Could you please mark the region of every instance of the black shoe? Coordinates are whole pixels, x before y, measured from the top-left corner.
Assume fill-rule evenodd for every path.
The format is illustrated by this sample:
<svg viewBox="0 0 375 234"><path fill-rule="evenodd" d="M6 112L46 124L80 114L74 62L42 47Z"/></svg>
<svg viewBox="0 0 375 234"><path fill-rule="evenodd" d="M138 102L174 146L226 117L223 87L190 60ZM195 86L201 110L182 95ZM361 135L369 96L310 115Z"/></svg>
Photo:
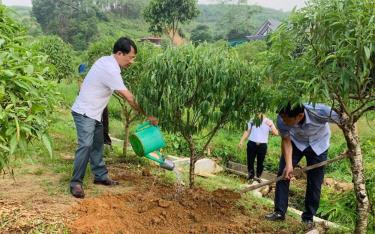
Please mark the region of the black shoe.
<svg viewBox="0 0 375 234"><path fill-rule="evenodd" d="M272 221L285 220L285 216L276 212L272 212L274 213L267 214L265 217L267 220Z"/></svg>
<svg viewBox="0 0 375 234"><path fill-rule="evenodd" d="M76 185L72 187L71 185L70 190L70 191L73 196L77 198L82 198L80 199L84 198L85 194L84 193L84 189L83 191L82 185L78 184L76 184Z"/></svg>
<svg viewBox="0 0 375 234"><path fill-rule="evenodd" d="M261 177L254 177L254 180L258 182L259 183L261 183L263 181L259 178Z"/></svg>
<svg viewBox="0 0 375 234"><path fill-rule="evenodd" d="M248 180L250 181L254 179L254 175L249 174L247 177L247 181Z"/></svg>
<svg viewBox="0 0 375 234"><path fill-rule="evenodd" d="M94 180L94 184L99 184L107 186L114 186L119 185L119 182L108 178L107 179L102 181L103 180Z"/></svg>
<svg viewBox="0 0 375 234"><path fill-rule="evenodd" d="M302 223L304 227L305 230L307 231L311 230L315 228L315 224L314 224L313 220L303 220Z"/></svg>

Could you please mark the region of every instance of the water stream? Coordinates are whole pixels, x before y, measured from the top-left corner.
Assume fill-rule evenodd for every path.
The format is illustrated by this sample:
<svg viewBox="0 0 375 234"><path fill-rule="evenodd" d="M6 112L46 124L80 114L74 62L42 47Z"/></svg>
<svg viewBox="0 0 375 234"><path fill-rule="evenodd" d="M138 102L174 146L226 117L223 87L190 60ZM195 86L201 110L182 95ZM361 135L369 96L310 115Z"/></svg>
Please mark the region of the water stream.
<svg viewBox="0 0 375 234"><path fill-rule="evenodd" d="M181 172L176 168L178 167L174 167L173 171L176 177L177 186L176 187L176 195L178 196L183 192L185 188L184 189L185 184L182 178Z"/></svg>

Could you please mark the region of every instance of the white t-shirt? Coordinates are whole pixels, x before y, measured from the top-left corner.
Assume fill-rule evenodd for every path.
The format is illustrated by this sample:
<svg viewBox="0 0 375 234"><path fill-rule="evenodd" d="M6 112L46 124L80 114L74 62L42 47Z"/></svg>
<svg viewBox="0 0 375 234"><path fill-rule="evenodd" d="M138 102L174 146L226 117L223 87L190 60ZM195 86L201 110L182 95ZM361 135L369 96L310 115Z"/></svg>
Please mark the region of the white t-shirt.
<svg viewBox="0 0 375 234"><path fill-rule="evenodd" d="M251 121L248 122L248 131L251 127L251 132L249 138L247 138L251 141L258 143L268 143L269 132L272 131L271 127L266 124L267 123L271 125L272 127L273 123L272 120L271 120L267 118L263 118L263 120L260 126L258 127Z"/></svg>
<svg viewBox="0 0 375 234"><path fill-rule="evenodd" d="M104 109L107 105L112 94L114 90L127 90L126 86L125 86L121 76L121 70L119 65L113 55L111 56L106 56L102 57L96 61L89 71L83 82L80 90L79 95L76 99L72 107L72 111L81 114L101 122L102 117L102 113Z"/></svg>

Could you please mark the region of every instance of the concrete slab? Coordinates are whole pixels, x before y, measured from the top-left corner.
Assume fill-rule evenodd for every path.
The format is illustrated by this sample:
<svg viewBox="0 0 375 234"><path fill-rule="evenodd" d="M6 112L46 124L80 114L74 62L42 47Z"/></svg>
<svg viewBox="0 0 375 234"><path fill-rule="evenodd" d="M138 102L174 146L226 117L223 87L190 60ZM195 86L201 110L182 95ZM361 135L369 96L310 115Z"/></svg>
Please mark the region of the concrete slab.
<svg viewBox="0 0 375 234"><path fill-rule="evenodd" d="M195 163L195 171L194 171L196 175L201 175L206 177L207 176L211 174L219 173L219 172L223 171L223 168L217 164L214 160L208 158L204 158L199 160Z"/></svg>

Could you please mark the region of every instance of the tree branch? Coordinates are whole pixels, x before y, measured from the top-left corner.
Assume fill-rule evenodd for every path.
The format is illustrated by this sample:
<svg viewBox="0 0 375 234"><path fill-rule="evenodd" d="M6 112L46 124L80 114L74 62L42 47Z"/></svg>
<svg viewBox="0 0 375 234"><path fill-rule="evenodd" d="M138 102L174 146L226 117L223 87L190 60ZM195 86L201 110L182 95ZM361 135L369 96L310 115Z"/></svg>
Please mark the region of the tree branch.
<svg viewBox="0 0 375 234"><path fill-rule="evenodd" d="M71 5L61 0L58 0L58 2L59 2L74 9L76 10L80 10L78 8Z"/></svg>
<svg viewBox="0 0 375 234"><path fill-rule="evenodd" d="M367 112L371 111L375 111L375 105L371 106L370 106L357 113L357 114L353 116L353 122L356 123L361 117L362 116Z"/></svg>

